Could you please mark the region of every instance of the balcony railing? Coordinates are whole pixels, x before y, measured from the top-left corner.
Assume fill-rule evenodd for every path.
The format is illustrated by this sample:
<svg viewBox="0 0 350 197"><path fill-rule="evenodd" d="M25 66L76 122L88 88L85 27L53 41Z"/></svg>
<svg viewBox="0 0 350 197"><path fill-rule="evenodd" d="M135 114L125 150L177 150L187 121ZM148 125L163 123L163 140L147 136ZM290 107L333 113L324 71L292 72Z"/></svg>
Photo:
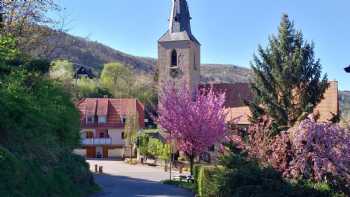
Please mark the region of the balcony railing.
<svg viewBox="0 0 350 197"><path fill-rule="evenodd" d="M124 124L120 122L104 123L98 123L96 122L92 123L88 123L84 120L83 119L80 123L80 127L83 128L124 128Z"/></svg>
<svg viewBox="0 0 350 197"><path fill-rule="evenodd" d="M87 139L83 139L82 142L83 145L111 145L112 143L112 138L85 138Z"/></svg>

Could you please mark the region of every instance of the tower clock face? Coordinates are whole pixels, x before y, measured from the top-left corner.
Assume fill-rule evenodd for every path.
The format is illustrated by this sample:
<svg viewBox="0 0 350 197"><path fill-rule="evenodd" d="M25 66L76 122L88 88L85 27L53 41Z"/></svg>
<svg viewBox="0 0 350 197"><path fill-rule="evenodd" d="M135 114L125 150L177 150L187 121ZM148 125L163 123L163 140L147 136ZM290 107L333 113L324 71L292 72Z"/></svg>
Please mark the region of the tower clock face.
<svg viewBox="0 0 350 197"><path fill-rule="evenodd" d="M182 72L178 67L176 68L170 68L170 76L175 79L176 78L180 78L180 77L182 73Z"/></svg>

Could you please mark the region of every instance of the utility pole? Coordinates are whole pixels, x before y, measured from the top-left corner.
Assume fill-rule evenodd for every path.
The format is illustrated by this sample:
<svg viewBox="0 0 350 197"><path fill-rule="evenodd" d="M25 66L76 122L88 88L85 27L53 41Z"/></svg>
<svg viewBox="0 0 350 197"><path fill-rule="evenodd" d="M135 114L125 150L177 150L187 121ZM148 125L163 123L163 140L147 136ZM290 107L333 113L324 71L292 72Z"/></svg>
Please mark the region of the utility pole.
<svg viewBox="0 0 350 197"><path fill-rule="evenodd" d="M170 132L170 139L172 140L169 140L170 146L170 161L169 168L170 166L169 172L170 178L169 176L171 182L172 179L172 167L174 159L174 155L173 150L174 152L174 148L173 145L174 147L174 142L172 138L172 132Z"/></svg>
<svg viewBox="0 0 350 197"><path fill-rule="evenodd" d="M169 141L170 143L170 160L169 167L170 169L169 168L170 182L172 179L172 165L173 151L172 141L171 140ZM172 138L172 132L170 132L170 139Z"/></svg>

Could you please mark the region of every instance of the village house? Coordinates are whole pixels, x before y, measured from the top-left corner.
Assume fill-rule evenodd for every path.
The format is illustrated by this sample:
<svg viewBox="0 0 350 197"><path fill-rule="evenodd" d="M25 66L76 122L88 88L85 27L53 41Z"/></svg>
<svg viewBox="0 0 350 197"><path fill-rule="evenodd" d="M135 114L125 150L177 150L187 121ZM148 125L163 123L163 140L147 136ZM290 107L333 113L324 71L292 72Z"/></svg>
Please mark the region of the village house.
<svg viewBox="0 0 350 197"><path fill-rule="evenodd" d="M241 117L237 121L238 126L242 128L247 128L250 124L249 118L251 114L249 107L245 105L244 101L252 101L253 97L253 93L251 91L248 83L238 83L234 84L213 84L201 85L200 88L210 88L211 86L216 93L225 92L226 100L224 106L226 109L228 114L226 119L227 123L238 117ZM334 116L339 114L339 100L338 81L329 81L329 85L328 89L324 92L324 99L318 104L314 110L314 114L319 117L318 121L325 122L330 121Z"/></svg>
<svg viewBox="0 0 350 197"><path fill-rule="evenodd" d="M82 144L81 149L76 149L74 152L80 155L90 158L121 158L130 155L130 148L126 142L125 137L126 135L124 130L128 118L135 117L138 121L138 125L140 129L144 128L144 105L136 99L122 99L100 98L86 98L81 100L76 104L80 112L80 124Z"/></svg>

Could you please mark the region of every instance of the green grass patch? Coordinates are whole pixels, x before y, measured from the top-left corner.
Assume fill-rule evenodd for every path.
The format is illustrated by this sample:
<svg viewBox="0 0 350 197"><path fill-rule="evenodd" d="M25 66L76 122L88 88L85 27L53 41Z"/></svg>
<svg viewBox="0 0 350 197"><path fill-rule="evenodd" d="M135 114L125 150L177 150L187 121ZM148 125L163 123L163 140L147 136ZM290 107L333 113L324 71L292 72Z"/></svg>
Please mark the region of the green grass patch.
<svg viewBox="0 0 350 197"><path fill-rule="evenodd" d="M195 183L188 182L176 180L166 180L161 182L164 184L171 185L177 186L177 187L189 190L193 192L196 192L196 188Z"/></svg>

